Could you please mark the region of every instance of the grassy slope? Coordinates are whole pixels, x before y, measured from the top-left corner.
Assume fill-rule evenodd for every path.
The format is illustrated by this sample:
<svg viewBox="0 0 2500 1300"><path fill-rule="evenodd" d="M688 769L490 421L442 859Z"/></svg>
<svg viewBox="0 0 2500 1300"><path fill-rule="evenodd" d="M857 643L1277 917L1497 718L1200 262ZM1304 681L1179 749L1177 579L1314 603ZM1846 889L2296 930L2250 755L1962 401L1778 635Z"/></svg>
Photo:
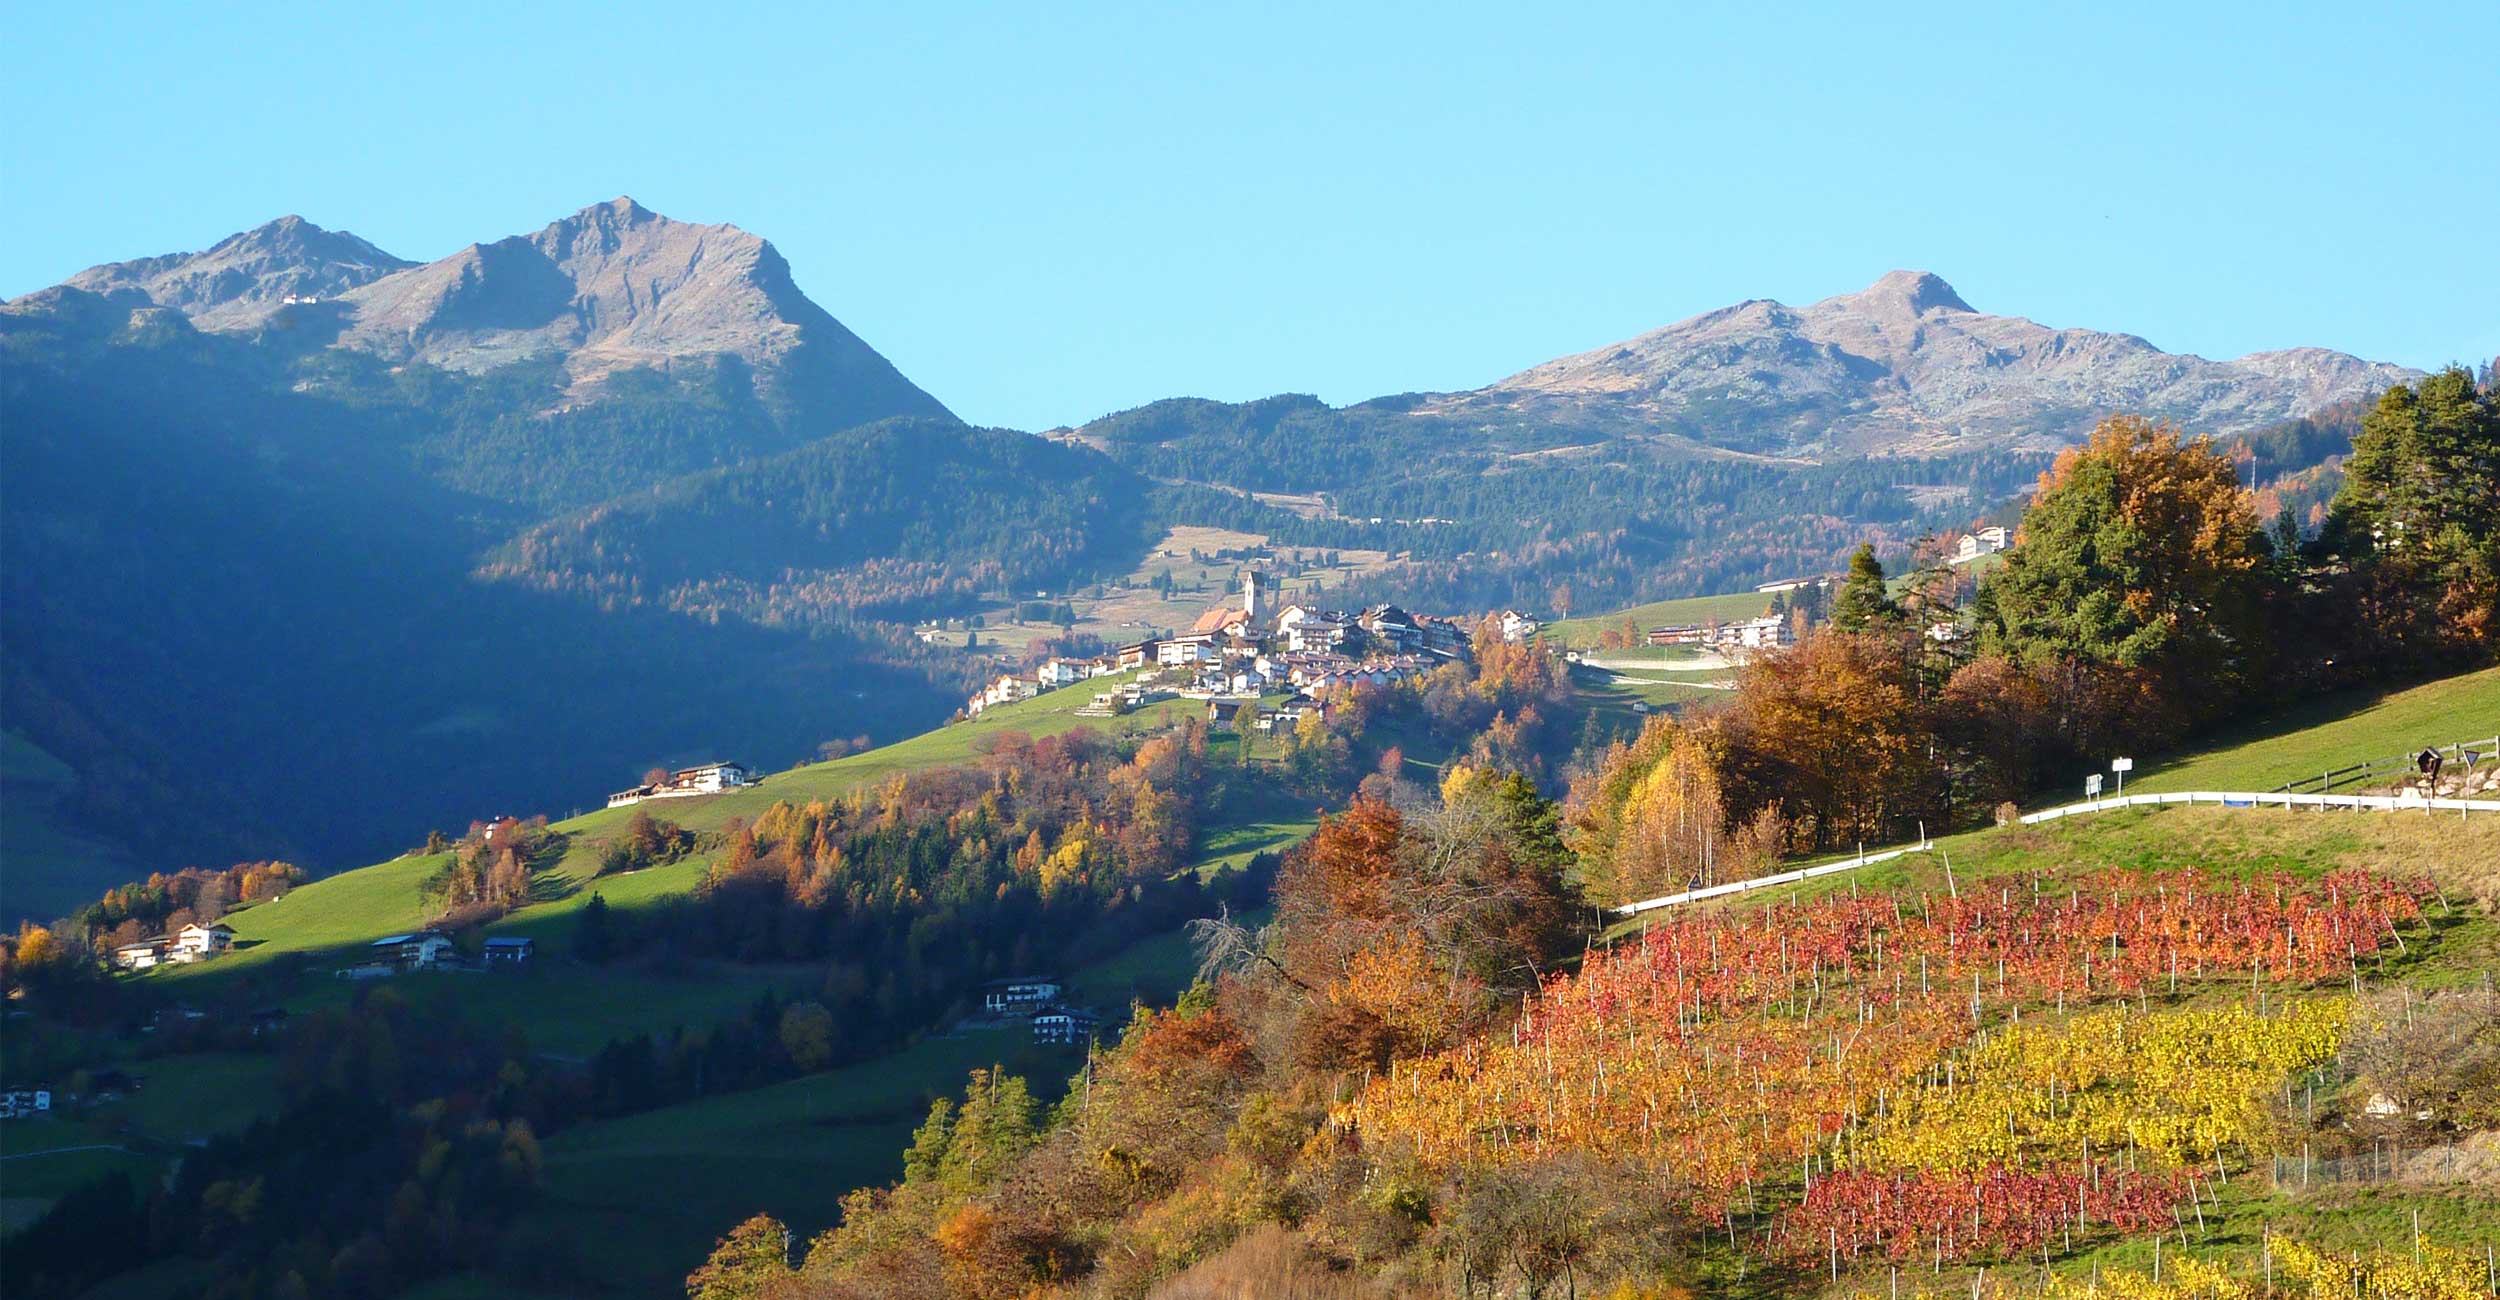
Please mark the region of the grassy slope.
<svg viewBox="0 0 2500 1300"><path fill-rule="evenodd" d="M755 818L775 802L835 797L894 776L969 759L985 739L1016 730L1039 737L1090 725L1117 732L1160 726L1202 705L1174 699L1113 720L1082 718L1074 712L1122 677L1069 687L866 753L777 773L752 788L706 797L643 804L657 816L699 831L717 830L733 818ZM238 934L238 952L217 962L166 970L158 979L199 982L201 991L281 958L311 953L342 954L374 939L420 925L428 911L419 887L448 860L442 855L412 855L315 881L276 901L237 911L228 918ZM551 824L570 839L566 854L540 881L546 899L503 920L494 932L552 936L595 889L611 906L634 908L692 889L704 867L694 859L593 882L599 844L622 828L635 809L603 809Z"/></svg>
<svg viewBox="0 0 2500 1300"><path fill-rule="evenodd" d="M1772 596L1763 593L1743 592L1662 601L1555 623L1545 629L1549 640L1570 647L1595 646L1605 629L1618 626L1629 616L1642 631L1655 626L1682 623L1700 623L1709 619L1738 620L1757 617L1768 611Z"/></svg>
<svg viewBox="0 0 2500 1300"><path fill-rule="evenodd" d="M2402 754L2426 745L2487 739L2500 732L2500 668L2491 668L2392 692L2348 693L2327 697L2247 727L2197 749L2147 765L2129 780L2128 787L2149 793L2199 789L2260 791L2362 761Z"/></svg>

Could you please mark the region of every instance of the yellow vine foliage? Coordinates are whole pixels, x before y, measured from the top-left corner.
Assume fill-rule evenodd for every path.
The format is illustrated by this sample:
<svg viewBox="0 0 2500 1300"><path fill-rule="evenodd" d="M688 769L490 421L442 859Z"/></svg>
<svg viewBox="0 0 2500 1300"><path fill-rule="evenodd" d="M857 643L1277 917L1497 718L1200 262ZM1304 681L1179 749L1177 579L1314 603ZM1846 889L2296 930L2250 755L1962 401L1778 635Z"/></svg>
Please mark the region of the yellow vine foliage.
<svg viewBox="0 0 2500 1300"><path fill-rule="evenodd" d="M2240 1005L2146 1012L2122 1005L2074 1017L2062 1025L2015 1024L1992 1036L1945 1072L1934 1068L1908 1094L1883 1101L1882 1115L1855 1133L1847 1160L1861 1167L1972 1171L1992 1164L2074 1160L2136 1148L2169 1164L2201 1161L2228 1145L2248 1145L2264 1123L2262 1096L2288 1074L2327 1062L2339 1047L2349 1001L2337 998L2294 1001L2268 1015Z"/></svg>
<svg viewBox="0 0 2500 1300"><path fill-rule="evenodd" d="M2461 1251L2425 1244L2418 1263L2407 1253L2382 1250L2340 1256L2296 1241L2275 1241L2273 1248L2276 1267L2296 1282L2305 1283L2314 1296L2323 1298L2362 1297L2366 1300L2473 1300L2484 1295L2484 1266Z"/></svg>
<svg viewBox="0 0 2500 1300"><path fill-rule="evenodd" d="M2042 1287L1991 1281L1983 1289L1990 1300L2247 1300L2307 1293L2316 1300L2487 1300L2484 1263L2460 1250L2425 1243L2418 1263L2407 1249L2338 1253L2279 1236L2271 1241L2275 1284L2267 1289L2257 1258L2241 1258L2236 1269L2183 1253L2165 1259L2158 1282L2148 1272L2117 1269L2102 1270L2096 1278L2053 1276ZM1911 1300L1970 1300L1970 1289L1935 1291L1901 1292ZM1860 1292L1857 1300L1884 1300L1884 1292Z"/></svg>

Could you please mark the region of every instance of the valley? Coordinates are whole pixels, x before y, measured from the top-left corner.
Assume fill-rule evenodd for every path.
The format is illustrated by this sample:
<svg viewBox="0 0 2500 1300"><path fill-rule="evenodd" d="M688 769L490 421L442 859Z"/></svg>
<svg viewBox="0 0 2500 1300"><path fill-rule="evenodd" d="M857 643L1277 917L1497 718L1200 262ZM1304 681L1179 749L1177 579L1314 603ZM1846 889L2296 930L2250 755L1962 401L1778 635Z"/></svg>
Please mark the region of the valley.
<svg viewBox="0 0 2500 1300"><path fill-rule="evenodd" d="M1801 306L1754 298L1458 392L1154 401L1039 434L967 423L811 298L772 242L616 199L425 261L289 216L190 252L104 264L0 305L0 711L1 983L1 1266L29 1296L817 1300L1322 1295L1342 1299L1968 1296L1985 1299L2273 1300L2350 1288L2386 1300L2464 1300L2500 1137L2500 801L2500 392L2488 371L2422 371L2308 346L2211 361L2124 334L1977 311L1937 275L1905 270ZM2122 769L2130 792L2367 790L2395 812L2163 806L2024 823ZM1792 883L1785 873L1914 842L1923 850Z"/></svg>

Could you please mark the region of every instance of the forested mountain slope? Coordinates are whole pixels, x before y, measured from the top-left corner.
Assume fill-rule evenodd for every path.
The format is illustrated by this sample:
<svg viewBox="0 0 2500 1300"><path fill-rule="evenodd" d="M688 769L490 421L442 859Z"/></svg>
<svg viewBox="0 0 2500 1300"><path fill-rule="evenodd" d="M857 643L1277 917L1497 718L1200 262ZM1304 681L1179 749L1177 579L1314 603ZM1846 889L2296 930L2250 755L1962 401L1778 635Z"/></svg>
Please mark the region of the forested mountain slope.
<svg viewBox="0 0 2500 1300"><path fill-rule="evenodd" d="M838 613L911 617L944 610L987 591L1057 590L1124 568L1158 533L1145 480L1105 456L1004 430L976 429L933 418L901 418L871 425L786 453L690 476L539 524L492 553L482 571L491 577L607 601L652 602L685 612L735 611L757 618L820 619Z"/></svg>
<svg viewBox="0 0 2500 1300"><path fill-rule="evenodd" d="M488 552L555 515L698 473L807 447L846 467L834 490L910 483L914 458L955 440L964 474L988 484L992 525L959 531L955 503L890 491L884 525L810 517L841 539L843 563L871 569L906 544L978 576L1034 568L1013 559L1133 546L1135 494L1086 489L1125 525L1070 507L1056 533L997 526L1022 478L1034 503L1055 499L1034 459L1079 460L1063 449L968 431L793 287L777 252L745 231L674 223L624 200L419 268L353 237L285 219L198 253L109 266L0 307L0 460L10 505L0 523L7 726L77 774L59 802L10 812L68 821L164 867L284 855L317 867L376 856L493 810L472 806L481 789L537 806L573 807L658 762L724 757L786 763L828 737L913 731L944 716L954 696L897 630L832 619L804 631L693 618L658 605L609 607L479 574ZM652 543L754 559L779 542L768 493L692 511ZM921 436L829 442L864 420L915 419ZM66 860L10 864L10 911L20 885L80 871ZM101 879L70 882L62 898L93 893Z"/></svg>

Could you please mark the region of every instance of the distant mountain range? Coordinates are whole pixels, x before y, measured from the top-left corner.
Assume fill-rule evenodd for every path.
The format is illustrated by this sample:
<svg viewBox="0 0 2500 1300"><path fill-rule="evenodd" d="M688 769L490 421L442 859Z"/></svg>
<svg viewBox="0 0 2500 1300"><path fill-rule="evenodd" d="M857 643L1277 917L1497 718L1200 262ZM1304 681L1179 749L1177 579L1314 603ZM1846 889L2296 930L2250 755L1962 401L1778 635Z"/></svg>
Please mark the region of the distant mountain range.
<svg viewBox="0 0 2500 1300"><path fill-rule="evenodd" d="M352 234L327 231L292 215L228 238L205 251L92 267L60 287L108 296L127 291L181 313L203 331L248 332L477 375L531 359L560 361L569 400L593 397L600 382L619 371L728 363L750 374L758 392L813 419L855 423L891 416L950 416L946 409L795 287L785 260L770 243L735 226L673 222L621 196L554 222L537 232L474 245L421 266L393 256Z"/></svg>
<svg viewBox="0 0 2500 1300"><path fill-rule="evenodd" d="M831 736L908 734L943 718L975 664L924 652L898 625L1126 573L1172 523L1241 527L1295 548L1377 547L1410 557L1377 590L1435 608L1627 604L1827 566L1863 538L1896 548L1999 503L2106 411L2132 409L2231 434L2365 397L2415 372L2310 348L2217 362L2162 352L2143 340L1975 313L1940 278L1906 271L1805 308L1746 302L1461 394L1403 394L1339 409L1291 395L1242 404L1172 399L1039 438L968 427L801 291L773 245L735 226L677 223L623 197L423 265L289 216L202 250L101 266L0 306L0 722L77 775L53 814L166 867L288 853L322 864L364 859L487 812L563 808L657 763L732 757L776 767ZM0 911L17 911L49 866L10 864ZM2340 425L2285 441L2310 465L2340 446ZM52 897L97 885L64 866Z"/></svg>
<svg viewBox="0 0 2500 1300"><path fill-rule="evenodd" d="M2165 352L2136 335L2054 327L1975 311L1940 277L1921 271L1894 271L1864 289L1797 308L1756 299L1690 318L1612 346L1542 363L1480 390L1434 399L1417 409L1459 420L1529 421L1621 436L1680 438L1705 449L1825 459L1855 455L1941 455L1993 445L2048 450L2076 440L2102 415L2122 410L2173 420L2190 430L2221 434L2246 432L2420 377L2418 372L2316 347L2263 352L2224 362Z"/></svg>

